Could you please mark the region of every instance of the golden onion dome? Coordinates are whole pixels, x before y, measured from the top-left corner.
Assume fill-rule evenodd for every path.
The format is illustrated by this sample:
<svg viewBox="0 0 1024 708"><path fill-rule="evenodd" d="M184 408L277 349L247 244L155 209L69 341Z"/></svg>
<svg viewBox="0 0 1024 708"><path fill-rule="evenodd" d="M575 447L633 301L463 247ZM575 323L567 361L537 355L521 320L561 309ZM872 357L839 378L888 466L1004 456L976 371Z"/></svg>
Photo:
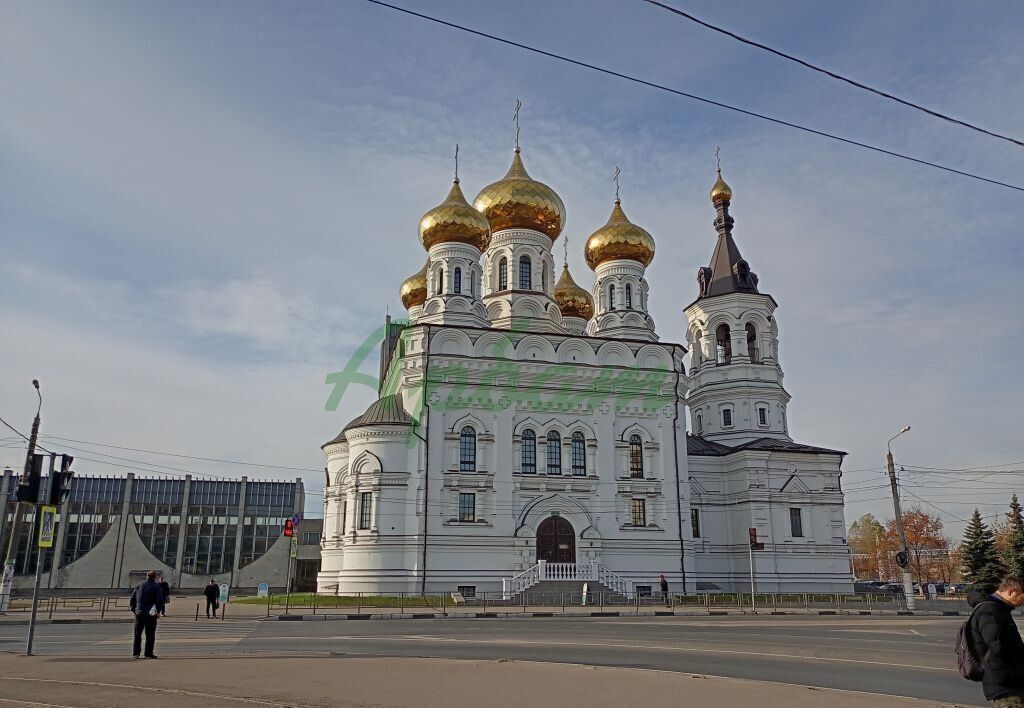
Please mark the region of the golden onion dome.
<svg viewBox="0 0 1024 708"><path fill-rule="evenodd" d="M442 243L463 243L473 246L482 251L486 249L490 242L490 225L485 217L467 202L456 178L445 201L427 212L421 219L419 225L419 237L424 248L429 249L434 245Z"/></svg>
<svg viewBox="0 0 1024 708"><path fill-rule="evenodd" d="M594 301L590 293L578 285L573 279L566 264L560 277L554 288L554 298L559 307L563 317L577 317L589 321L594 315Z"/></svg>
<svg viewBox="0 0 1024 708"><path fill-rule="evenodd" d="M493 231L516 228L528 229L544 233L553 241L557 239L565 223L566 215L564 204L558 195L548 186L531 178L526 171L521 158L519 148L516 148L512 164L504 178L483 188L474 201L474 206L485 215Z"/></svg>
<svg viewBox="0 0 1024 708"><path fill-rule="evenodd" d="M715 204L725 201L731 201L733 194L731 189L722 177L720 169L717 169L717 179L711 190L710 195L712 203Z"/></svg>
<svg viewBox="0 0 1024 708"><path fill-rule="evenodd" d="M427 299L427 268L429 263L429 259L426 260L421 270L408 278L403 282L400 291L400 296L404 306L409 310L413 307L422 305Z"/></svg>
<svg viewBox="0 0 1024 708"><path fill-rule="evenodd" d="M585 246L585 258L589 267L594 270L601 263L613 260L624 259L637 261L646 266L653 260L655 249L654 239L647 231L629 221L622 209L620 202L617 198L608 222L589 237Z"/></svg>

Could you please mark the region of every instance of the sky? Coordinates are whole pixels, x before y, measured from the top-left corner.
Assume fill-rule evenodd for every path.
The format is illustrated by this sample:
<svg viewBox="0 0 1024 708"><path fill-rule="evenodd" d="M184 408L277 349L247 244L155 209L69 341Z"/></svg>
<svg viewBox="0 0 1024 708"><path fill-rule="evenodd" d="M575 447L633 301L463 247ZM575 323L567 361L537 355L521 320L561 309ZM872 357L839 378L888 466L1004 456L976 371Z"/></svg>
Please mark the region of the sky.
<svg viewBox="0 0 1024 708"><path fill-rule="evenodd" d="M766 291L776 299L791 434L798 441L846 450L847 522L864 513L891 516L882 473L887 440L906 424L913 428L893 445L898 466L996 469L999 475L902 473L906 501L942 516L954 537L975 506L992 518L1003 511L1024 465L1017 361L1024 344L1020 267L1024 193L870 152L545 58L357 0L313 2L6 2L0 10L0 416L25 433L35 411L34 377L43 382L43 445L79 456L79 474L151 472L305 480L308 513L319 512L324 460L319 447L376 397L370 388L351 386L335 411L326 410L328 373L339 371L388 313L404 316L397 288L425 259L415 233L419 217L448 193L454 143L460 144L460 175L467 197L504 174L512 156L514 102L520 99L523 158L532 176L552 186L566 203L570 269L579 284L593 283L582 257L582 243L609 215L618 165L625 213L655 236L658 254L648 271L651 310L663 341L684 341L683 308L696 297L696 271L710 259L716 236L708 194L720 145L723 173L733 189L734 238ZM698 95L999 180L1024 184L1024 149L927 116L734 41L639 1L395 2L406 7ZM1024 23L1024 6L1009 3L967 4L953 2L763 3L724 0L710 5L677 4L704 19L897 95L1020 139L1024 122L1024 51L1012 30ZM24 445L0 429L0 463L20 470ZM152 455L142 450L279 466L273 468Z"/></svg>

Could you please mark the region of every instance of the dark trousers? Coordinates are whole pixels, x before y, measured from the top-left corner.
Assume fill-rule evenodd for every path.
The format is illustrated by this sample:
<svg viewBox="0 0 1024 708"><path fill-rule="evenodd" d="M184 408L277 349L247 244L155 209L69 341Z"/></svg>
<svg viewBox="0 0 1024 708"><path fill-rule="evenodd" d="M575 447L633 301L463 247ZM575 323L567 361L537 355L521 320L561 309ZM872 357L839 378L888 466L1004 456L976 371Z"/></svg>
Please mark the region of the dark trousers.
<svg viewBox="0 0 1024 708"><path fill-rule="evenodd" d="M209 619L212 608L213 618L216 618L216 614L218 605L218 600L216 599L207 598L206 613Z"/></svg>
<svg viewBox="0 0 1024 708"><path fill-rule="evenodd" d="M157 623L157 617L146 614L137 614L135 619L134 630L133 655L138 657L142 652L142 636L144 631L146 636L145 649L145 655L150 656L154 654L155 635Z"/></svg>

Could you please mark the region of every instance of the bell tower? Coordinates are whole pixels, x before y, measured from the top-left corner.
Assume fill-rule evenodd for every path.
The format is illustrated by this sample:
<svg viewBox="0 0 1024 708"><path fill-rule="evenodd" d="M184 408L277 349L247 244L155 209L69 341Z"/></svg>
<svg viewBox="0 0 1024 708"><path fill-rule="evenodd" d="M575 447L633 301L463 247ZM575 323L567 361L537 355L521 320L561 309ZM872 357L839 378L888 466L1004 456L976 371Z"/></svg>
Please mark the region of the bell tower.
<svg viewBox="0 0 1024 708"><path fill-rule="evenodd" d="M691 417L691 432L695 435L726 444L740 445L763 437L790 441L786 408L790 398L783 386L783 374L778 357L778 326L774 314L778 304L771 295L758 291L758 278L741 255L732 234L734 220L728 211L734 194L722 177L720 166L710 197L717 213L713 223L718 235L710 266L698 269L698 298L683 310L688 322L687 340L691 355L690 373L691 385L687 401Z"/></svg>

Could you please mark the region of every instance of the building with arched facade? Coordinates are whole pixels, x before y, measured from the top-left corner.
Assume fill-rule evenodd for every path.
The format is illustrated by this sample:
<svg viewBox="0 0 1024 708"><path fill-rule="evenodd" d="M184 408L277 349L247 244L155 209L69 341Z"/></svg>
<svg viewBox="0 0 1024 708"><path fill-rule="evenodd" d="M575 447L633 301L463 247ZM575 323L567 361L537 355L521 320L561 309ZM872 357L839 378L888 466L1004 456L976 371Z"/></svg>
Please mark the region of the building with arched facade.
<svg viewBox="0 0 1024 708"><path fill-rule="evenodd" d="M760 291L732 236L731 192L719 175L712 193L718 238L710 267L699 270L697 299L685 309L685 344L661 340L648 310L650 291L645 272L655 256L655 237L629 219L617 197L607 222L588 237L583 254L595 277L589 290L578 285L564 263L558 281L551 249L565 227L566 209L556 191L528 175L518 146L506 176L481 190L471 206L456 179L445 201L420 220L420 238L428 260L400 289L410 321L390 328L382 349L381 397L322 447L327 459L324 537L318 589L327 593L482 591L518 592L557 578L582 581L626 593L666 576L675 591L749 589L748 529L755 528L766 549L756 554L758 586L763 591L838 591L852 589L839 477L843 453L793 442L785 419L789 397L782 385L774 299Z"/></svg>

